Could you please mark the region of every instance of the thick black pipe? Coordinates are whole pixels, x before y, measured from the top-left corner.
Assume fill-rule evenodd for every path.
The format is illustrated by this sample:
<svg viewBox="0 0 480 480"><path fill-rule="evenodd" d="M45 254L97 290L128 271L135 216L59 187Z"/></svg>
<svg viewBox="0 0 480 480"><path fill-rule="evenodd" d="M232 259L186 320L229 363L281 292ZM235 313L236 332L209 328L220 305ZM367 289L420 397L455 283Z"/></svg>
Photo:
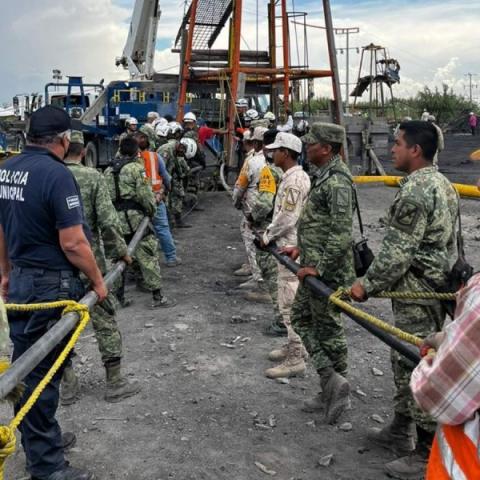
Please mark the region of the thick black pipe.
<svg viewBox="0 0 480 480"><path fill-rule="evenodd" d="M409 360L415 365L419 363L420 359L419 352L376 326L344 310L343 313L365 329ZM329 297L334 291L318 279L312 276L307 276L304 281L304 284L313 291L316 295L324 297ZM280 263L292 272L296 274L302 267L288 256L281 254L274 246L266 246L265 250L272 254L277 260Z"/></svg>

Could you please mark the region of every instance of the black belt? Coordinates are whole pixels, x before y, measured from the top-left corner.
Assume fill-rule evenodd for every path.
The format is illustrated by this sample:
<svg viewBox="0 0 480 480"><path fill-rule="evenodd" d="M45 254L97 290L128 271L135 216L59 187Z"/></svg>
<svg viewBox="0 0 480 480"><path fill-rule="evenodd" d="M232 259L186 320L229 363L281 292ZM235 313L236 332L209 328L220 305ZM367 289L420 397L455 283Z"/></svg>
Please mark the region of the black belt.
<svg viewBox="0 0 480 480"><path fill-rule="evenodd" d="M36 275L45 277L61 279L66 278L77 277L78 273L73 270L55 270L33 267L22 267L14 265L11 271L19 274Z"/></svg>

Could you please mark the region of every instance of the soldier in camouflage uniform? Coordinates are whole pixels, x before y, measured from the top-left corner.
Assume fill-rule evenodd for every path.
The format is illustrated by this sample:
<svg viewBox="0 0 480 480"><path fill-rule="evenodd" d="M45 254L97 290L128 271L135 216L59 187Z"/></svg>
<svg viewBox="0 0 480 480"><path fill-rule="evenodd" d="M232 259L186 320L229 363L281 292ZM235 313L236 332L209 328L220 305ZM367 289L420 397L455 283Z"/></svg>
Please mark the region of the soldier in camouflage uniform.
<svg viewBox="0 0 480 480"><path fill-rule="evenodd" d="M297 163L303 147L300 139L292 134L280 132L271 143L266 146L266 156L273 154L273 158L276 168L280 169L282 175L276 195L272 219L262 236L262 243L266 245L275 242L278 247L296 246L298 244L297 237L297 224L310 190L310 181L308 176ZM300 337L291 326L291 310L299 284L298 277L282 265L277 263L278 275L277 285L278 293L278 302L283 322L287 330L288 342L281 349L270 352L269 357L272 361L283 361L277 366L266 370L265 375L270 378L278 378L302 375L307 371L304 359L306 352Z"/></svg>
<svg viewBox="0 0 480 480"><path fill-rule="evenodd" d="M161 146L158 151L164 160L169 174L171 178L172 187L167 199L167 206L170 214L173 218L177 228L188 228L192 226L185 223L182 219L183 204L185 196L184 181L188 176L189 168L184 155L185 150L179 141L184 131L179 124L172 125L168 134L169 139L167 143Z"/></svg>
<svg viewBox="0 0 480 480"><path fill-rule="evenodd" d="M352 286L351 295L354 300L363 301L381 291L409 292L438 291L445 288L450 267L451 246L454 241L456 215L458 210L458 200L452 185L432 164L437 149L438 135L434 126L421 120L401 123L392 151L395 168L408 174L400 183L400 188L388 213L388 226L378 254L362 281L358 281ZM434 421L416 407L409 386L412 366L397 353L392 351L392 365L396 390L394 401L395 415L391 424L382 429L372 429L368 435L372 441L401 455L407 455L386 465L387 473L396 478L423 478L428 449L432 443L435 426ZM445 318L445 310L439 300L391 300L396 327L422 338L441 329ZM415 424L416 428L417 446L414 450Z"/></svg>
<svg viewBox="0 0 480 480"><path fill-rule="evenodd" d="M250 206L252 210L247 213L246 218L251 228L257 235L262 235L272 219L272 215L276 193L282 174L281 170L273 164L273 159L265 157L267 162L261 170L257 190L257 194L253 199ZM273 303L274 313L274 318L273 322L269 323L265 332L270 335L285 335L286 331L278 305L277 270L277 263L274 257L267 252L257 249L256 252L256 260L261 272L263 280L262 287L246 294L245 299L252 301L267 301ZM277 133L277 130L271 130L264 133L264 142L272 143Z"/></svg>
<svg viewBox="0 0 480 480"><path fill-rule="evenodd" d="M127 246L123 237L119 218L110 199L105 181L101 174L94 169L82 165L81 161L84 154L84 142L83 133L72 130L70 147L65 163L72 172L79 186L82 197L85 220L91 230L92 236L91 245L98 265L103 275L107 273L105 250L111 258L124 260L131 264L131 259L127 254ZM105 400L109 402L116 402L136 394L140 389L138 382L127 380L121 373L120 365L122 356L122 338L116 320L116 301L114 295L110 292L106 300L95 306L92 312L91 319L101 357L106 369L107 385ZM75 402L78 392L78 382L70 360L63 373L61 396L64 406Z"/></svg>
<svg viewBox="0 0 480 480"><path fill-rule="evenodd" d="M148 136L149 143L150 147L153 152L159 148L158 139L155 128L156 122L158 122L160 117L158 113L151 111L153 112L148 112L147 117L147 122L138 130Z"/></svg>
<svg viewBox="0 0 480 480"><path fill-rule="evenodd" d="M121 143L123 139L130 135L134 135L137 130L138 126L138 120L134 117L130 117L126 119L125 124L126 128L124 132L119 136L119 143Z"/></svg>
<svg viewBox="0 0 480 480"><path fill-rule="evenodd" d="M106 169L105 176L112 201L119 214L123 234L126 240L130 240L145 216L152 218L156 211L156 201L143 166L138 157L138 144L134 138L128 136L120 144L120 157L114 160L113 166ZM161 291L162 285L160 267L158 257L158 242L152 231L148 230L147 233L139 243L134 255L134 259L137 263L142 275L145 287L152 292L152 308L173 306L175 304L168 301Z"/></svg>
<svg viewBox="0 0 480 480"><path fill-rule="evenodd" d="M311 183L311 189L298 223L298 247L286 247L282 250L295 260L299 255L302 268L297 275L301 283L306 275L317 276L333 288L350 285L354 278L352 246L353 184L349 170L340 157L340 153L345 134L344 128L338 125L323 123L312 124L311 132L302 138L307 145L307 154L310 162L318 167ZM339 309L324 298L317 297L306 287L300 283L291 311L291 325L300 336L320 377L322 394L305 403L304 409L311 411L325 408L327 421L334 424L349 404L349 385L345 377L347 373L347 343Z"/></svg>

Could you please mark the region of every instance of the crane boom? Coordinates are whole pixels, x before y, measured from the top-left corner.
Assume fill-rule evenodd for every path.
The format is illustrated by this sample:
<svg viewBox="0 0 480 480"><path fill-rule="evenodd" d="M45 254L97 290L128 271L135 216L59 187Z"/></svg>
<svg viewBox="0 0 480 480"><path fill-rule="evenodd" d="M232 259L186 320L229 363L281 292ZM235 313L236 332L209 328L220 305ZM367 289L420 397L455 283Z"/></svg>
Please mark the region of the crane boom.
<svg viewBox="0 0 480 480"><path fill-rule="evenodd" d="M155 52L158 24L161 13L159 6L159 0L136 0L127 40L122 57L117 57L116 62L116 66L122 65L124 69L129 70L132 79L152 79L154 72L153 68Z"/></svg>

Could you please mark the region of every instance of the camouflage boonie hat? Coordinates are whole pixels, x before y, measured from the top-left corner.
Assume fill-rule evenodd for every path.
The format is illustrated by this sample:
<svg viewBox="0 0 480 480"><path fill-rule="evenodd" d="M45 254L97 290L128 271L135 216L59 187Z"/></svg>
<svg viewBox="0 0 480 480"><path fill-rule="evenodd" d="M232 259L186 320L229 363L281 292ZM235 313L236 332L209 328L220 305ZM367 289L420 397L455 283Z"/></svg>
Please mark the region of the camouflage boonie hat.
<svg viewBox="0 0 480 480"><path fill-rule="evenodd" d="M70 140L71 143L79 144L84 145L84 136L82 132L77 130L72 130Z"/></svg>
<svg viewBox="0 0 480 480"><path fill-rule="evenodd" d="M322 142L343 144L345 137L345 130L343 126L336 124L328 123L316 122L311 125L310 132L301 138L304 143L311 144L320 143Z"/></svg>

